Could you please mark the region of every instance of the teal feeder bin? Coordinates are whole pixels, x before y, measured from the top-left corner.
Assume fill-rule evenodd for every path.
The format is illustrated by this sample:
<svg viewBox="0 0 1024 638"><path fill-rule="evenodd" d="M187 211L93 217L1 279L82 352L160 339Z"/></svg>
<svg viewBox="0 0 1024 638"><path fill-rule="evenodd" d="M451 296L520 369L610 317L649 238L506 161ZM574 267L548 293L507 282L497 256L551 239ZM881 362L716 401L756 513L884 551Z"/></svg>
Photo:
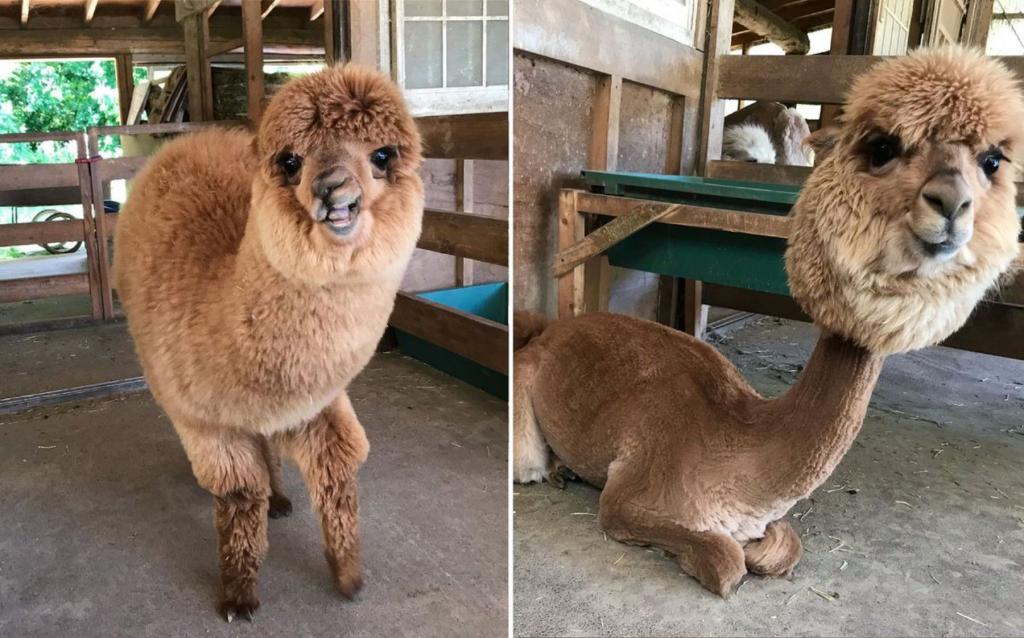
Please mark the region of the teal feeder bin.
<svg viewBox="0 0 1024 638"><path fill-rule="evenodd" d="M403 331L395 329L399 351L504 400L508 400L508 377L437 345ZM500 282L417 293L418 297L502 324L507 326L508 310L508 283Z"/></svg>

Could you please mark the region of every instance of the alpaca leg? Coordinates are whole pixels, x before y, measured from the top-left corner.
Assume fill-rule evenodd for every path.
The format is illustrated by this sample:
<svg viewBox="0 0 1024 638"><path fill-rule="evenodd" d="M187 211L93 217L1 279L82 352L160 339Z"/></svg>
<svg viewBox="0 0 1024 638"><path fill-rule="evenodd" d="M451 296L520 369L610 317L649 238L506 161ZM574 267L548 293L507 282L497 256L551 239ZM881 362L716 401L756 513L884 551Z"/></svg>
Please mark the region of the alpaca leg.
<svg viewBox="0 0 1024 638"><path fill-rule="evenodd" d="M199 484L215 496L215 525L218 535L219 561L222 589L219 611L229 622L237 616L251 620L259 604L256 592L257 574L267 552L267 519L269 488L269 477L258 437L229 430L183 426L175 423Z"/></svg>
<svg viewBox="0 0 1024 638"><path fill-rule="evenodd" d="M347 395L342 394L336 401L307 425L292 435L294 457L304 475L314 505L321 515L325 554L337 587L344 597L352 600L362 585L358 528L358 491L356 472L367 456L369 447L362 427L357 419Z"/></svg>
<svg viewBox="0 0 1024 638"><path fill-rule="evenodd" d="M521 483L541 482L548 473L548 449L534 412L530 396L536 364L534 354L527 349L514 354L513 431L513 477L516 482Z"/></svg>
<svg viewBox="0 0 1024 638"><path fill-rule="evenodd" d="M579 477L555 455L551 453L549 458L548 469L546 476L547 481L553 486L559 489L564 489L569 481L579 480Z"/></svg>
<svg viewBox="0 0 1024 638"><path fill-rule="evenodd" d="M789 523L785 521L779 520L768 525L763 539L749 543L744 548L745 561L748 569L753 573L773 577L789 577L802 555L802 546L799 536Z"/></svg>
<svg viewBox="0 0 1024 638"><path fill-rule="evenodd" d="M714 532L699 532L688 529L672 519L669 513L660 511L656 499L645 499L643 493L636 490L636 483L624 478L621 473L612 471L601 495L599 507L599 522L608 535L624 543L658 547L673 554L683 571L694 578L710 591L726 599L746 573L742 546L728 535Z"/></svg>
<svg viewBox="0 0 1024 638"><path fill-rule="evenodd" d="M261 449L268 469L270 486L269 508L268 513L269 517L275 519L289 516L292 512L292 504L289 498L284 494L281 459L271 440L265 436L260 436Z"/></svg>

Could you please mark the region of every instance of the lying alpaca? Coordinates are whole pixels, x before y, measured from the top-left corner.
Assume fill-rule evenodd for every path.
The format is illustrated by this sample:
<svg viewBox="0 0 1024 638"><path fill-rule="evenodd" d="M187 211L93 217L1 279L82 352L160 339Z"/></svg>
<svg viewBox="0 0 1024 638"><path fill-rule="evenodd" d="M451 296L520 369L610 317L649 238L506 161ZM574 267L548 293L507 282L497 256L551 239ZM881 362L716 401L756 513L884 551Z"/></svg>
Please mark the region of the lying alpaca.
<svg viewBox="0 0 1024 638"><path fill-rule="evenodd" d="M736 161L766 164L774 164L776 160L776 153L768 134L761 126L750 124L726 127L723 134L722 159Z"/></svg>
<svg viewBox="0 0 1024 638"><path fill-rule="evenodd" d="M365 435L346 394L346 385L364 368L385 328L399 284L420 233L424 191L417 170L421 162L420 136L397 88L383 75L348 65L309 75L282 88L267 107L257 137L242 131L210 130L174 141L161 150L139 175L116 228L115 270L119 295L152 393L173 422L200 484L214 495L223 591L219 608L229 622L238 614L250 619L258 606L255 577L267 550L266 516L286 515L292 506L281 490L278 462L272 442L288 450L300 466L321 519L326 557L340 592L350 599L361 586L356 471L369 452Z"/></svg>
<svg viewBox="0 0 1024 638"><path fill-rule="evenodd" d="M715 593L726 597L747 571L772 576L789 575L801 556L800 538L783 518L788 510L824 482L857 436L885 355L934 345L961 326L984 293L1017 255L1020 224L1015 208L1014 167L1004 156L1020 153L1024 106L1015 77L1002 64L965 49L943 48L881 63L855 81L839 131L833 133L828 152L807 182L794 209L786 263L792 293L823 331L816 348L795 386L779 399L762 399L725 358L709 345L657 324L623 316L599 314L548 323L524 316L527 345L515 353L514 477L521 482L536 481L564 466L589 483L601 487L599 522L607 534L623 542L657 546L674 553L682 569Z"/></svg>

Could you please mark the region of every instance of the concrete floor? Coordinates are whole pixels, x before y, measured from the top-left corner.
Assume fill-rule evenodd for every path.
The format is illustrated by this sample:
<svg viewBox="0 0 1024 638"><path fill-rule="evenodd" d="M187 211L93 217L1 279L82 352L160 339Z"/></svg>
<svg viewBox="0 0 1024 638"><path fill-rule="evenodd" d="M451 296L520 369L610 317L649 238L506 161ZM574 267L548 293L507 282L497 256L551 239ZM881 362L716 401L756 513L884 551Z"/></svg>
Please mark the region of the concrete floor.
<svg viewBox="0 0 1024 638"><path fill-rule="evenodd" d="M517 635L889 636L1024 636L1024 417L1024 362L938 348L888 359L860 437L832 477L807 500L797 504L789 518L802 537L806 554L790 580L746 579L730 600L724 601L705 591L660 552L605 540L596 520L598 490L577 482L561 492L545 484L514 487L514 621ZM817 337L810 325L764 319L732 333L717 344L760 392L774 397L791 385Z"/></svg>
<svg viewBox="0 0 1024 638"><path fill-rule="evenodd" d="M393 636L504 636L507 628L507 542L506 403L410 359L392 353L377 355L350 390L371 443L371 454L360 475L365 587L357 603L344 601L334 591L322 553L319 527L296 469L286 464L286 484L296 509L290 518L270 521L270 551L260 577L261 608L253 625L241 621L228 625L216 615L217 568L211 497L197 486L171 426L146 392L0 417L0 636L194 636L198 635ZM138 374L121 326L0 338L0 397L80 383L91 383ZM18 375L31 365L38 375Z"/></svg>

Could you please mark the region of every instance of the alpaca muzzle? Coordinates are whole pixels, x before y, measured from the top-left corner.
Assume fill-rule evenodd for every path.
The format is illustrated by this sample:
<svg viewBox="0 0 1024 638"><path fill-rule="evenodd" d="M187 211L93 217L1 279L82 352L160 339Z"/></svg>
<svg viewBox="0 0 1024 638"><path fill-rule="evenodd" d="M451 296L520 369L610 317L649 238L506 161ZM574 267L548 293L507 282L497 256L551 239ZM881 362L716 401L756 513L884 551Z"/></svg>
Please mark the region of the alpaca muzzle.
<svg viewBox="0 0 1024 638"><path fill-rule="evenodd" d="M922 249L927 255L939 259L949 259L973 236L973 193L960 171L950 169L938 172L927 181L920 191L917 212L914 217L913 230Z"/></svg>
<svg viewBox="0 0 1024 638"><path fill-rule="evenodd" d="M362 193L356 181L346 171L336 169L319 177L314 181L313 189L317 203L314 215L316 221L321 222L335 234L339 236L348 236L356 226L361 208Z"/></svg>

